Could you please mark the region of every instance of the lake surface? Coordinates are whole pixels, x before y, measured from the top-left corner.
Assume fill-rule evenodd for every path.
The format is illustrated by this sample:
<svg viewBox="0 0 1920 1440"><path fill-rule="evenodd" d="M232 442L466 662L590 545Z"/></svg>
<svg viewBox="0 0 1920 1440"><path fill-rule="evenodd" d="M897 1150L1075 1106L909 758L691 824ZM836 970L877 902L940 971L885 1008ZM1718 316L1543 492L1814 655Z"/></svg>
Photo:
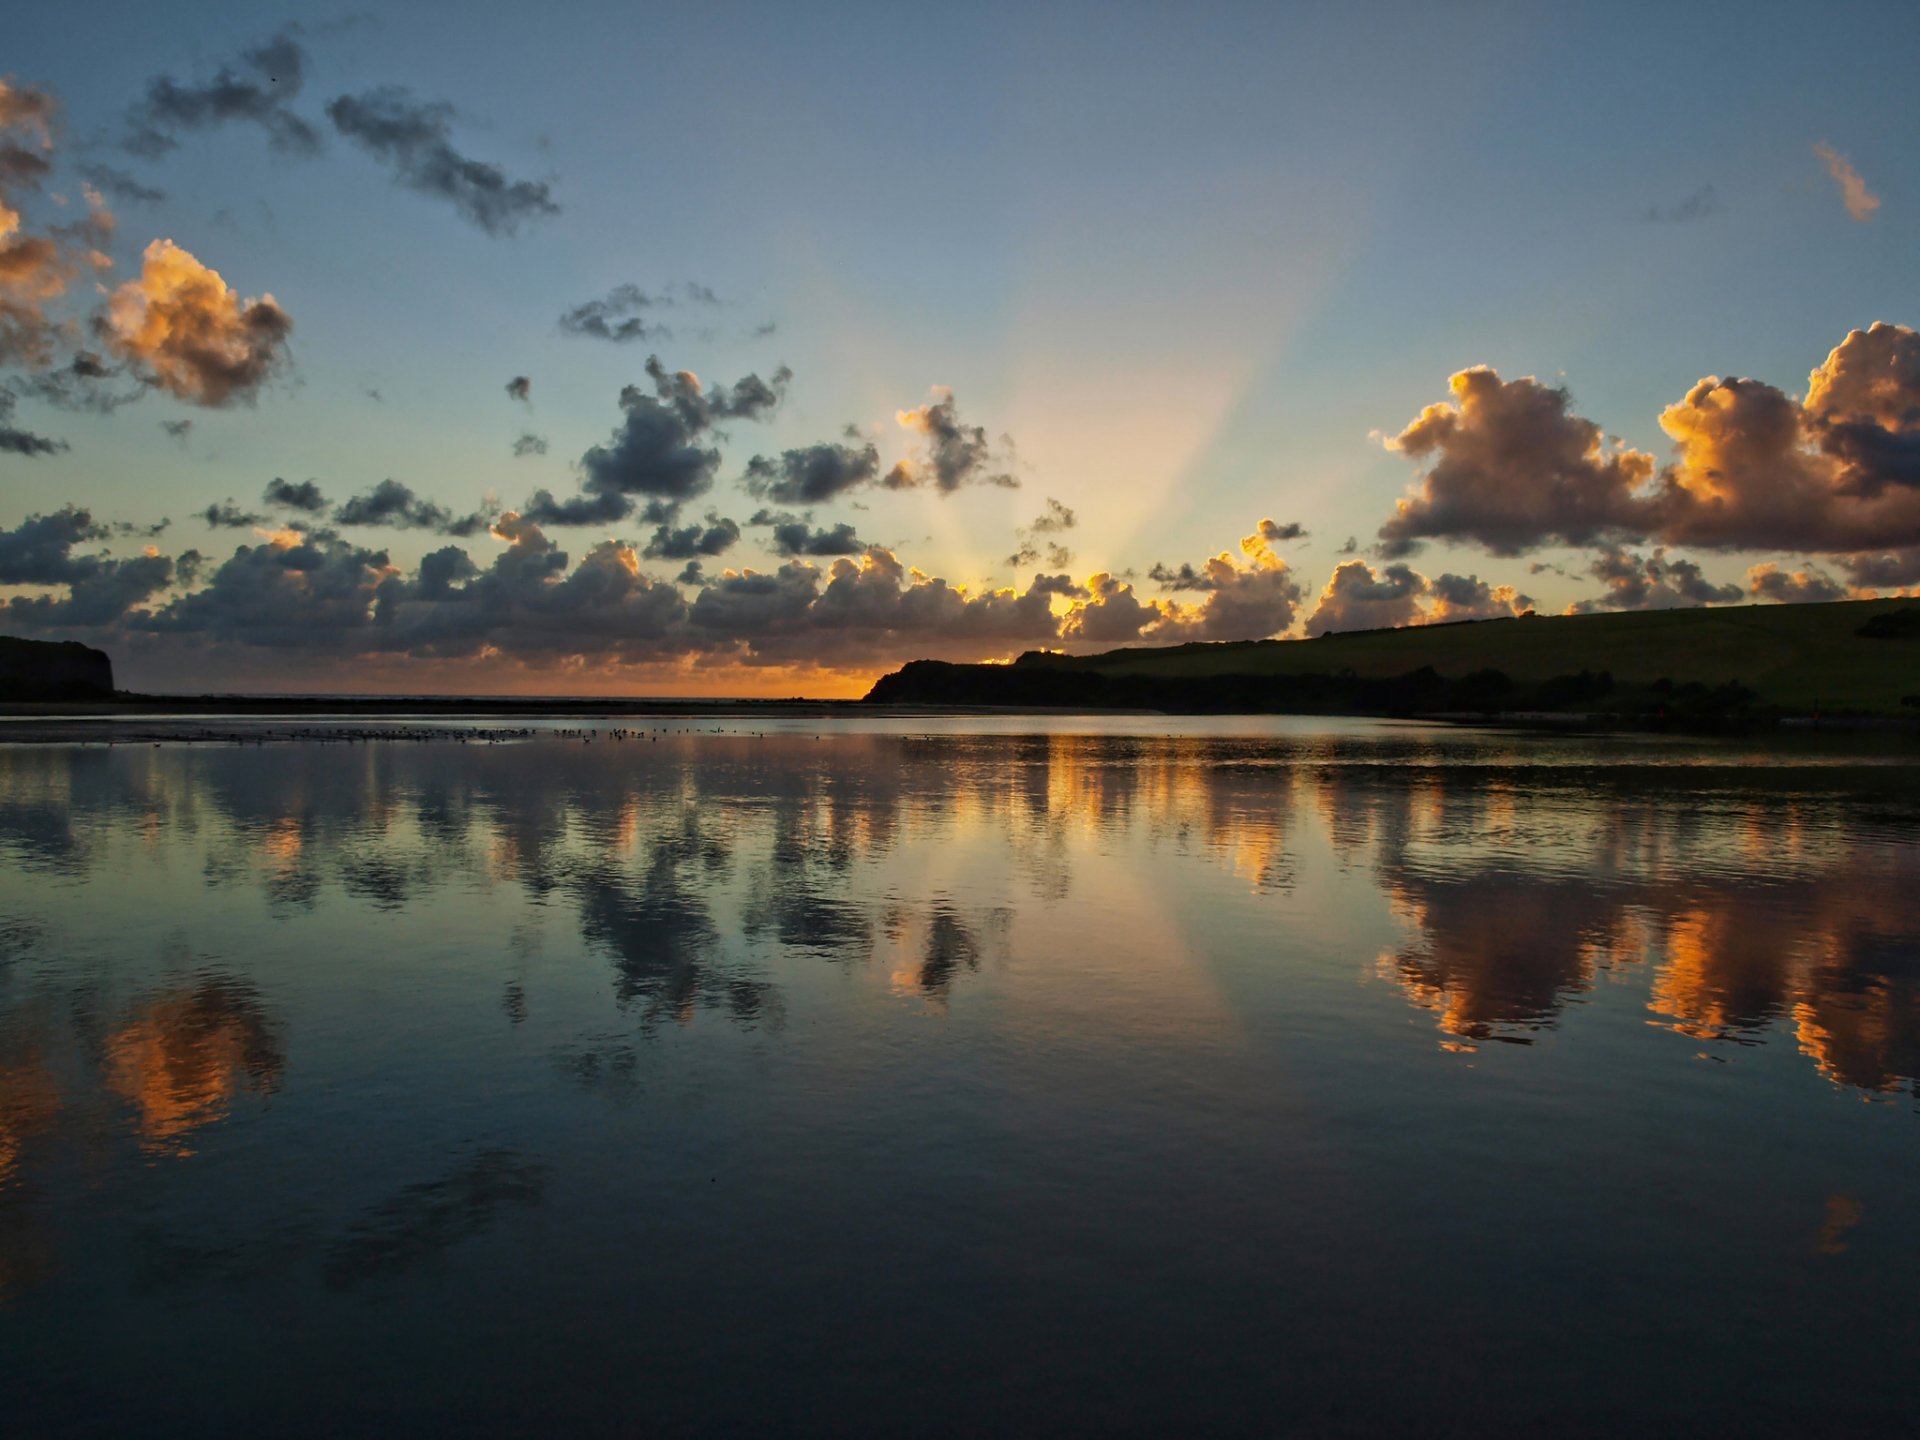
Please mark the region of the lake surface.
<svg viewBox="0 0 1920 1440"><path fill-rule="evenodd" d="M688 721L631 740L585 742L549 724L527 741L0 746L0 1430L40 1433L990 1433L1867 1434L1911 1429L1920 1254L1920 754L1512 735L1362 722L984 717L946 722Z"/></svg>

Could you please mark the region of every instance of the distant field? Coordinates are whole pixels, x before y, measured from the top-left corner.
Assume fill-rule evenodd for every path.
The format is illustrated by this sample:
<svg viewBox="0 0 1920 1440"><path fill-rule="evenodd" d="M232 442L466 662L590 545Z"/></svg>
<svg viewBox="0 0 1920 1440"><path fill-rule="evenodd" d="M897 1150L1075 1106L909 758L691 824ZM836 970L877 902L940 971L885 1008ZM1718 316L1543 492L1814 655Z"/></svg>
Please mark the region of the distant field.
<svg viewBox="0 0 1920 1440"><path fill-rule="evenodd" d="M1739 715L1920 715L1920 706L1901 703L1920 694L1920 602L1896 599L1509 619L1340 634L1314 639L1127 648L1082 657L1032 651L1011 665L960 665L918 660L881 679L867 698L880 703L1148 708L1184 711L1407 714L1556 712L1708 722Z"/></svg>
<svg viewBox="0 0 1920 1440"><path fill-rule="evenodd" d="M1449 679L1492 668L1525 685L1582 670L1607 671L1622 685L1740 682L1758 695L1758 705L1792 711L1901 712L1900 698L1920 692L1920 633L1892 639L1863 637L1856 632L1876 613L1920 610L1911 600L1871 600L1512 619L1343 634L1314 639L1123 649L1066 662L1108 674L1172 679L1216 675L1285 675L1350 672L1363 677L1386 679L1429 665Z"/></svg>

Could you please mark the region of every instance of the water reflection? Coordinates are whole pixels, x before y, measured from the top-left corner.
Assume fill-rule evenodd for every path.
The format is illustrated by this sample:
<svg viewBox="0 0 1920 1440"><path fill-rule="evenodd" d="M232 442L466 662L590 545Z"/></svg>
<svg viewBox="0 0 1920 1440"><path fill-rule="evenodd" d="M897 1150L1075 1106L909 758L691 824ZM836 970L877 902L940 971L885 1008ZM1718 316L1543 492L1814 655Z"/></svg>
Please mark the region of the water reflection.
<svg viewBox="0 0 1920 1440"><path fill-rule="evenodd" d="M581 941L609 962L613 999L646 1025L686 1025L706 1011L747 1027L780 1023L783 955L886 968L894 988L941 1000L1008 942L1019 904L1044 910L1076 900L1076 872L1128 847L1160 870L1192 859L1234 877L1253 898L1291 894L1304 853L1371 876L1404 935L1374 960L1454 1045L1537 1040L1608 977L1644 974L1651 1018L1688 1038L1734 1044L1789 1033L1828 1079L1877 1093L1912 1086L1920 1068L1920 928L1904 901L1920 871L1908 830L1883 824L1890 771L1803 771L1768 779L1706 767L1501 764L1443 737L1383 753L1379 741L847 735L827 744L800 737L723 737L663 745L101 750L21 749L0 753L0 846L11 865L97 884L115 847L133 843L194 862L211 891L256 891L284 924L335 896L371 912L400 913L450 889L515 886L532 906L570 908ZM231 975L159 993L96 1039L100 1083L135 1109L143 1144L165 1150L222 1114L237 1091L271 1092L282 1062L257 993ZM991 861L1002 878L998 904L955 904L944 868ZM9 1085L0 1175L12 1168L42 1085ZM537 989L521 974L504 981L503 1013L522 1024ZM0 976L24 932L16 916L0 939ZM916 869L924 889L903 894L887 863ZM1154 898L1122 890L1106 898L1121 906Z"/></svg>
<svg viewBox="0 0 1920 1440"><path fill-rule="evenodd" d="M507 1331L543 1398L577 1356L582 1395L636 1364L644 1385L709 1364L709 1394L732 1394L740 1373L830 1374L823 1349L791 1346L826 1314L869 1318L918 1362L935 1328L967 1375L1060 1363L1076 1396L1115 1380L1111 1355L1151 1356L1169 1295L1215 1335L1265 1315L1255 1359L1225 1346L1224 1395L1287 1353L1316 1374L1340 1307L1422 1334L1460 1374L1538 1329L1487 1327L1504 1301L1476 1277L1539 1275L1590 1336L1651 1324L1660 1304L1749 1282L1771 1254L1836 1275L1911 1277L1888 1259L1906 1115L1833 1100L1920 1091L1920 793L1907 767L1732 767L1458 735L1243 737L678 736L644 745L0 749L0 1327L71 1368L76 1407L91 1403L93 1316L243 1351L260 1316L377 1338L494 1390ZM1640 1194L1742 1194L1757 1182L1778 1189L1778 1222L1743 1203L1620 1220ZM1514 1265L1512 1234L1554 1215L1553 1263ZM1882 1126L1826 1148L1837 1110ZM1716 1317L1692 1312L1666 1338L1712 1334ZM1378 1357L1382 1327L1366 1324L1347 1356ZM1634 1066L1707 1052L1727 1066ZM1845 1332L1838 1301L1807 1331Z"/></svg>

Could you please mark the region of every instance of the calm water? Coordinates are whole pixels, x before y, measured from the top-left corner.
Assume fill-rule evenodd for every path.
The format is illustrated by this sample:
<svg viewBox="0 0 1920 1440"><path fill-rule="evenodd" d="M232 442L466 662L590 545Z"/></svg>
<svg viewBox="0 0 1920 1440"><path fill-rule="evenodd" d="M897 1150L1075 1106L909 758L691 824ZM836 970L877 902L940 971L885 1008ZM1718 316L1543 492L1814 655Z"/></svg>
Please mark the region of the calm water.
<svg viewBox="0 0 1920 1440"><path fill-rule="evenodd" d="M1807 750L1785 757L1679 742L1582 742L1336 722L1054 721L1017 735L1002 721L705 731L630 742L0 748L0 1428L10 1434L427 1430L1005 1433L1012 1430L1509 1433L1895 1433L1920 1413L1913 1367L1920 1274L1920 764Z"/></svg>

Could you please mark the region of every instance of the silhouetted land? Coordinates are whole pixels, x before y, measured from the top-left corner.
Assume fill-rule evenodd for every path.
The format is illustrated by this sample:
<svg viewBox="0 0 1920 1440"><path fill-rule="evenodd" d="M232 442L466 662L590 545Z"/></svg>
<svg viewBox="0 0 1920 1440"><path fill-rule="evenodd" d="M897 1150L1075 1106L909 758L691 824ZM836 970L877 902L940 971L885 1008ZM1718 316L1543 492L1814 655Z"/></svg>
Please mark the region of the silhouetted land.
<svg viewBox="0 0 1920 1440"><path fill-rule="evenodd" d="M1920 605L1906 599L1550 617L1538 616L1335 634L1315 639L1125 648L1086 657L1029 651L1011 665L962 665L920 660L880 679L866 698L873 703L1329 714L1590 717L1600 720L1710 723L1789 716L1920 717Z"/></svg>

